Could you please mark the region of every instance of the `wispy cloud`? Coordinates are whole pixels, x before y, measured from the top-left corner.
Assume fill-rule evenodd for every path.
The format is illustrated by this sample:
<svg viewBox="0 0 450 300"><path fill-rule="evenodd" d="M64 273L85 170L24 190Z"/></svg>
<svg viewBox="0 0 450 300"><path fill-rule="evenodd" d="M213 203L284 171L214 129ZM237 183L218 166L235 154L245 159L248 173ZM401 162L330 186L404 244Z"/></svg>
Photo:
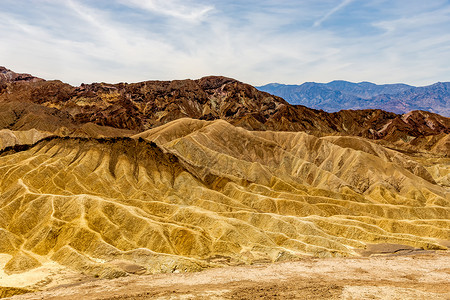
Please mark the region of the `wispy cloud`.
<svg viewBox="0 0 450 300"><path fill-rule="evenodd" d="M121 0L120 2L125 5L137 8L146 10L153 13L161 14L192 22L196 22L200 21L204 18L207 13L213 10L213 6L209 5L200 5L189 1L167 0Z"/></svg>
<svg viewBox="0 0 450 300"><path fill-rule="evenodd" d="M340 4L336 6L323 16L319 19L314 22L313 27L317 27L321 25L322 23L328 19L333 15L354 1L355 0L345 0L340 3Z"/></svg>

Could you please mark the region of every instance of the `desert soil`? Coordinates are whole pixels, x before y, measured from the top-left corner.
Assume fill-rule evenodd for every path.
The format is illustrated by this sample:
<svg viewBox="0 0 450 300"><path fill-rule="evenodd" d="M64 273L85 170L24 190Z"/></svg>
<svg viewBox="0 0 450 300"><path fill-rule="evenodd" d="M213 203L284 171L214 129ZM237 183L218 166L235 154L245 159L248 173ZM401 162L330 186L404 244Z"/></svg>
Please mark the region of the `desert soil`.
<svg viewBox="0 0 450 300"><path fill-rule="evenodd" d="M385 255L355 258L306 258L299 261L247 266L239 266L211 269L196 273L175 273L139 276L135 275L109 280L81 276L76 279L72 274L69 281L60 277L68 277L68 272L59 277L55 273L48 281L54 283L41 288L45 290L12 297L9 299L65 299L69 300L92 299L403 299L450 299L450 252L436 252L412 253L405 255Z"/></svg>

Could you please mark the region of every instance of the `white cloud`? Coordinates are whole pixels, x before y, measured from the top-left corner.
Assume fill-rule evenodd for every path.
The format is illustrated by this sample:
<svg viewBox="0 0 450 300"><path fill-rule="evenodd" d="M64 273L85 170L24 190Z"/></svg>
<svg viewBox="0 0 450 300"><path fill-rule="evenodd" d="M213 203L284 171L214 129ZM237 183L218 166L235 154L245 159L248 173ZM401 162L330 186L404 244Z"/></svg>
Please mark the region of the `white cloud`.
<svg viewBox="0 0 450 300"><path fill-rule="evenodd" d="M322 17L314 22L313 27L317 27L319 26L325 21L340 10L355 0L343 0L340 4L336 6L327 13Z"/></svg>
<svg viewBox="0 0 450 300"><path fill-rule="evenodd" d="M209 5L200 5L193 3L189 1L167 0L120 0L121 3L125 5L142 9L150 12L169 16L188 21L194 22L198 22L204 19L205 15L212 10L213 10L213 6Z"/></svg>

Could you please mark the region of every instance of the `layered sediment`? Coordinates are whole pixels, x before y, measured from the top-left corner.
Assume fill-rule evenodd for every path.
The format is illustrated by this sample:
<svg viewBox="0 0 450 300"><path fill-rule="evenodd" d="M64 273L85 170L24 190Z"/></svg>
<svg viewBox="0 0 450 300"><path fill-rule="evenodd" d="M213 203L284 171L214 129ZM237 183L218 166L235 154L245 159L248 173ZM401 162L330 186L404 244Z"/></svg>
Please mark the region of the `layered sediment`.
<svg viewBox="0 0 450 300"><path fill-rule="evenodd" d="M128 138L47 137L28 147L10 147L0 155L0 252L11 256L3 271L9 274L26 271L52 261L79 271L104 277L115 277L133 273L149 273L198 270L219 265L295 259L302 256L355 256L369 244L386 243L407 245L417 248L445 251L450 234L450 196L444 180L435 173L449 177L435 163L433 171L416 158L381 146L359 137L318 137L301 132L249 131L221 120L211 121L181 119ZM445 166L445 157L437 158Z"/></svg>

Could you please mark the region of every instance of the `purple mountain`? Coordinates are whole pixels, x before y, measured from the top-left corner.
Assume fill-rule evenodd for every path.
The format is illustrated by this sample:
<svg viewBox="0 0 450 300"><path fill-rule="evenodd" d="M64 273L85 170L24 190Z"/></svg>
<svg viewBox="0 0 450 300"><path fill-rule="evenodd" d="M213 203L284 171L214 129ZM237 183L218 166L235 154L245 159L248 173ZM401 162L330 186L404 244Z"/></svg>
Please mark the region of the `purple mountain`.
<svg viewBox="0 0 450 300"><path fill-rule="evenodd" d="M398 113L406 113L413 110L422 110L440 114L450 118L450 82L440 82L432 85L421 87L416 87L404 84L391 84L379 85L368 82L355 83L344 81L333 81L329 83L321 83L309 82L298 85L288 85L273 83L258 87L259 90L264 91L283 98L292 104L298 104L317 109L321 109L330 112L334 112L345 109L360 109L375 108Z"/></svg>

